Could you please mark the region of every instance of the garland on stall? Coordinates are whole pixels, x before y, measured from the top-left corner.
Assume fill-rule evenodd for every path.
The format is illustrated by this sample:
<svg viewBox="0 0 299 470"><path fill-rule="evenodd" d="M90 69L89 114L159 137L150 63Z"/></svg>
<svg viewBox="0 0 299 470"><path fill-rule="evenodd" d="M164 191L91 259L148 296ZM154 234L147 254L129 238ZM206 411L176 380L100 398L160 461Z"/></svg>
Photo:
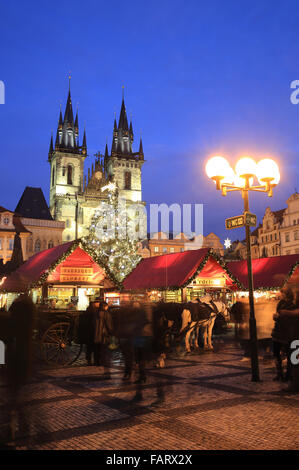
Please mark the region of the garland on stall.
<svg viewBox="0 0 299 470"><path fill-rule="evenodd" d="M104 269L106 274L110 280L114 283L116 287L120 288L121 286L118 281L110 270L108 266L105 266L100 257L95 254L81 239L79 239L74 241L68 249L47 268L37 281L30 284L29 288L31 289L36 287L40 287L41 285L45 283L48 277L56 268L60 264L66 260L73 252L78 246L88 253L91 258Z"/></svg>
<svg viewBox="0 0 299 470"><path fill-rule="evenodd" d="M294 273L295 271L299 266L299 259L293 266L288 274L286 279L284 283L284 285L288 283L290 278Z"/></svg>

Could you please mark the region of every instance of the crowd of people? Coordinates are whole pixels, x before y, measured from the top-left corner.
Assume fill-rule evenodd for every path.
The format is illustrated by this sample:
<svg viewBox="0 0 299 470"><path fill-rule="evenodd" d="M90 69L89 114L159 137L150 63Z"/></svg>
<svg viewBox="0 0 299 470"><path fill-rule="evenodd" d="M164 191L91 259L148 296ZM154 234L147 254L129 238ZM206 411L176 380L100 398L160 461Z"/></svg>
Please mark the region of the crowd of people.
<svg viewBox="0 0 299 470"><path fill-rule="evenodd" d="M143 385L147 380L148 364L163 364L171 342L171 328L175 322L175 315L188 307L174 303L173 317L166 315L168 304L156 304L148 302L136 302L126 303L120 306L110 306L100 298L96 298L79 318L79 342L85 345L87 366L103 366L103 373L100 379L107 380L111 379L111 355L117 344L121 352L124 364L122 382L135 382L136 388L135 401L142 401ZM0 327L0 339L4 339L7 346L8 393L11 416L11 427L13 432L15 416L19 416L26 427L26 417L20 404L22 389L32 377L33 333L36 308L29 296L24 294L16 299L11 306L8 314L2 316ZM295 370L290 359L292 353L290 346L293 339L299 339L299 286L287 286L282 289L280 299L260 305L263 316L272 321L266 323L258 321L259 309L256 308L259 341L266 340L268 347L272 346L276 369L275 380L286 381L292 379ZM231 307L231 320L236 324L236 336L244 350L245 355L250 356L250 342L248 329L249 311L248 299L241 298ZM156 400L153 405L163 405L165 396L162 383L156 378ZM177 328L177 341L184 345L184 335L190 326L190 323L183 329ZM299 391L299 377L295 385Z"/></svg>

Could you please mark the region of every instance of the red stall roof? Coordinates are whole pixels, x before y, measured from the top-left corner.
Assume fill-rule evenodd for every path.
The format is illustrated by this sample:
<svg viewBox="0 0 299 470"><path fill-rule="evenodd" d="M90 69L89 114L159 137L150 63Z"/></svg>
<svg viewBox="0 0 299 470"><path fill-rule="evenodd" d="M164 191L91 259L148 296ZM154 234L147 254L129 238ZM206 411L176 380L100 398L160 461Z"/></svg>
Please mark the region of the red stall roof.
<svg viewBox="0 0 299 470"><path fill-rule="evenodd" d="M59 281L60 266L71 266L75 267L92 266L94 273L92 283L102 282L103 276L104 268L100 267L84 249L78 241L71 241L40 252L32 256L28 260L9 276L5 280L0 287L0 290L10 292L22 292L39 282L42 283L47 280L51 282ZM107 287L114 287L111 281Z"/></svg>
<svg viewBox="0 0 299 470"><path fill-rule="evenodd" d="M213 253L211 249L203 248L204 249L194 250L158 256L142 259L135 269L126 278L123 283L125 290L149 289L158 288L164 289L171 288L179 288L184 287L189 284L194 277L199 274L203 277L211 278L225 275L227 287L237 287L234 276L229 273L226 267L221 266L218 258Z"/></svg>
<svg viewBox="0 0 299 470"><path fill-rule="evenodd" d="M299 281L299 254L295 254L293 255L288 255L256 259L252 260L253 280L255 290L256 289L260 289L281 288L288 279L292 282ZM245 289L248 289L247 264L246 259L241 261L232 261L227 264L228 269L241 283Z"/></svg>

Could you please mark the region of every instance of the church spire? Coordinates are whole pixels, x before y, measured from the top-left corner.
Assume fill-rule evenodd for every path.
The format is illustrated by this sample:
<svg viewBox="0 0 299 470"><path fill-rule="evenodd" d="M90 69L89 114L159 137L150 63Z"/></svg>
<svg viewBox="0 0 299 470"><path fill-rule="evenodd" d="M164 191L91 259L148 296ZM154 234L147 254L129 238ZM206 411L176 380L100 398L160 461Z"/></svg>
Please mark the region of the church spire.
<svg viewBox="0 0 299 470"><path fill-rule="evenodd" d="M139 158L142 160L144 160L144 155L143 148L142 139L140 136L140 140L139 153Z"/></svg>
<svg viewBox="0 0 299 470"><path fill-rule="evenodd" d="M53 152L54 148L53 147L53 134L52 132L51 137L49 149L49 157Z"/></svg>
<svg viewBox="0 0 299 470"><path fill-rule="evenodd" d="M84 129L83 139L82 146L82 153L85 154L87 153L86 136L85 126Z"/></svg>

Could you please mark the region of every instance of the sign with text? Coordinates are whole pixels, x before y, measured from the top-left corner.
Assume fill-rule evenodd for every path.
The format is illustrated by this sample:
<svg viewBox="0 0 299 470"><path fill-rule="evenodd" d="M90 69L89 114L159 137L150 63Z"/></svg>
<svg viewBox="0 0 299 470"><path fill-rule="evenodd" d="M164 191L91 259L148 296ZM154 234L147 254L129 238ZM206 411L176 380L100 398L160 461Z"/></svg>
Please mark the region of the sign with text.
<svg viewBox="0 0 299 470"><path fill-rule="evenodd" d="M203 278L199 277L195 279L194 284L195 285L202 286L221 287L225 287L225 279L223 278Z"/></svg>
<svg viewBox="0 0 299 470"><path fill-rule="evenodd" d="M245 212L245 225L252 226L256 226L257 222L257 217L256 215L249 212Z"/></svg>
<svg viewBox="0 0 299 470"><path fill-rule="evenodd" d="M237 216L226 219L225 222L226 229L230 229L237 228L244 226L244 215L239 215L241 216Z"/></svg>
<svg viewBox="0 0 299 470"><path fill-rule="evenodd" d="M70 267L64 267L62 266L60 270L60 282L91 282L92 280L93 272L93 268L91 267L82 267L78 268Z"/></svg>

